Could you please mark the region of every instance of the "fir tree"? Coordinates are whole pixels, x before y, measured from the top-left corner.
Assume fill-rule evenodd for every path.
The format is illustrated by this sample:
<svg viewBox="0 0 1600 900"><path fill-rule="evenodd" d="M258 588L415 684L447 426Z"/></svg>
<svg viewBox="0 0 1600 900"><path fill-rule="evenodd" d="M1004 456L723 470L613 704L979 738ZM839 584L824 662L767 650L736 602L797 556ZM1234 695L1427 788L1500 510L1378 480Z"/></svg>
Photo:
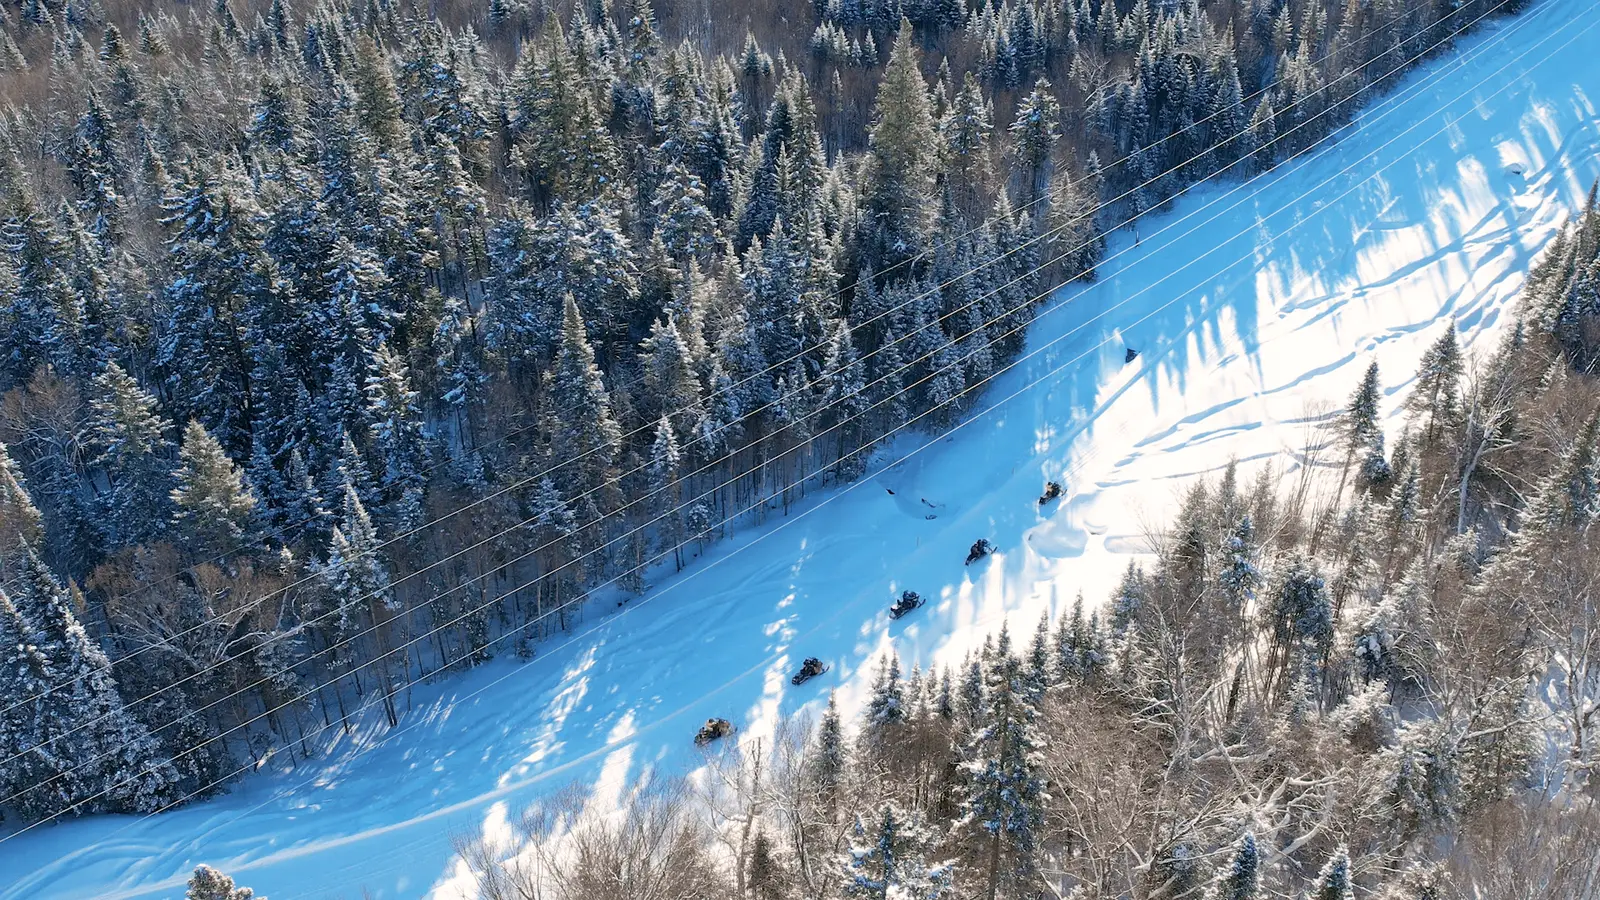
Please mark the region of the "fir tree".
<svg viewBox="0 0 1600 900"><path fill-rule="evenodd" d="M0 584L4 584L16 574L20 546L24 543L33 546L40 546L45 538L43 518L24 485L20 471L4 444L0 442Z"/></svg>
<svg viewBox="0 0 1600 900"><path fill-rule="evenodd" d="M1453 319L1446 330L1424 354L1406 407L1414 414L1428 418L1423 437L1424 446L1431 446L1440 436L1442 429L1453 425L1461 410L1460 381L1463 371L1463 362L1457 336L1457 324Z"/></svg>
<svg viewBox="0 0 1600 900"><path fill-rule="evenodd" d="M551 380L551 389L562 413L560 422L555 425L552 447L555 458L566 461L561 471L571 496L588 495L582 502L587 506L604 508L612 501L605 493L613 488L616 477L614 466L621 432L611 413L610 399L587 336L587 330L576 303L569 294L565 300L560 348ZM601 492L597 500L593 492Z"/></svg>
<svg viewBox="0 0 1600 900"><path fill-rule="evenodd" d="M966 751L965 768L970 784L964 807L967 822L978 827L984 836L985 878L990 899L1004 887L1008 896L1025 889L1034 875L1046 796L1040 738L1036 730L1034 705L1030 702L1020 661L1011 652L1004 628L990 664L987 681L985 724L973 735Z"/></svg>
<svg viewBox="0 0 1600 900"><path fill-rule="evenodd" d="M20 569L9 600L0 593L0 631L19 631L22 641L11 645L18 657L4 661L21 692L7 696L31 699L7 713L13 744L4 750L23 754L9 765L12 789L24 791L18 805L31 817L104 811L150 812L178 798L178 773L143 726L127 710L117 692L109 660L79 624L71 598L30 547L24 544Z"/></svg>
<svg viewBox="0 0 1600 900"><path fill-rule="evenodd" d="M367 411L377 459L382 463L381 489L389 522L399 531L410 531L420 523L423 512L425 441L421 414L417 406L418 392L411 390L409 375L403 362L385 345L380 345L374 357L375 371L369 376L366 388Z"/></svg>
<svg viewBox="0 0 1600 900"><path fill-rule="evenodd" d="M1036 218L1041 218L1044 210L1033 210L1038 201L1046 195L1053 174L1052 153L1058 137L1061 108L1047 79L1041 78L1019 105L1016 119L1010 127L1021 191L1022 209L1031 210ZM1027 15L1021 15L1022 19L1032 19Z"/></svg>
<svg viewBox="0 0 1600 900"><path fill-rule="evenodd" d="M902 684L899 660L897 654L891 653L882 659L872 687L872 694L865 712L862 740L865 745L877 752L884 752L895 733L895 729L907 722L908 710Z"/></svg>
<svg viewBox="0 0 1600 900"><path fill-rule="evenodd" d="M188 883L184 900L268 900L264 897L257 898L250 888L236 887L232 878L209 866L200 865L195 870Z"/></svg>
<svg viewBox="0 0 1600 900"><path fill-rule="evenodd" d="M1310 900L1354 900L1353 887L1351 883L1349 853L1341 847L1318 874Z"/></svg>
<svg viewBox="0 0 1600 900"><path fill-rule="evenodd" d="M1256 900L1260 895L1260 872L1261 864L1255 836L1247 831L1238 842L1231 860L1219 870L1215 883L1209 896L1210 900Z"/></svg>
<svg viewBox="0 0 1600 900"><path fill-rule="evenodd" d="M867 180L863 199L866 233L864 237L868 261L876 268L883 268L908 258L922 246L933 190L935 134L928 89L920 70L919 55L912 42L912 28L900 28L879 91L871 133Z"/></svg>
<svg viewBox="0 0 1600 900"><path fill-rule="evenodd" d="M171 493L176 525L191 553L198 557L232 552L246 545L256 498L243 482L242 474L225 453L222 447L198 421L191 420L185 430L179 456L176 484Z"/></svg>
<svg viewBox="0 0 1600 900"><path fill-rule="evenodd" d="M1242 613L1248 609L1263 581L1262 575L1257 563L1259 550L1253 522L1249 515L1245 515L1234 528L1225 541L1223 549L1223 567L1218 577L1221 588L1231 610Z"/></svg>
<svg viewBox="0 0 1600 900"><path fill-rule="evenodd" d="M843 895L854 900L889 900L893 898L916 898L920 900L938 900L952 890L951 868L947 864L928 863L925 853L933 840L927 829L916 817L907 815L890 802L883 805L870 821L858 816L848 838L849 846L843 858Z"/></svg>
<svg viewBox="0 0 1600 900"><path fill-rule="evenodd" d="M149 542L165 532L170 516L173 465L171 444L166 435L171 425L159 412L155 398L113 361L95 380L94 418L92 426L100 451L97 461L106 470L111 490L102 497L104 516L100 523L108 550Z"/></svg>
<svg viewBox="0 0 1600 900"><path fill-rule="evenodd" d="M1125 631L1139 616L1145 601L1145 578L1143 570L1135 562L1131 561L1111 602L1111 618L1113 630L1118 633Z"/></svg>
<svg viewBox="0 0 1600 900"><path fill-rule="evenodd" d="M830 806L838 800L837 792L845 772L846 750L836 695L830 691L829 700L815 737L815 750L812 756L810 775L824 799Z"/></svg>

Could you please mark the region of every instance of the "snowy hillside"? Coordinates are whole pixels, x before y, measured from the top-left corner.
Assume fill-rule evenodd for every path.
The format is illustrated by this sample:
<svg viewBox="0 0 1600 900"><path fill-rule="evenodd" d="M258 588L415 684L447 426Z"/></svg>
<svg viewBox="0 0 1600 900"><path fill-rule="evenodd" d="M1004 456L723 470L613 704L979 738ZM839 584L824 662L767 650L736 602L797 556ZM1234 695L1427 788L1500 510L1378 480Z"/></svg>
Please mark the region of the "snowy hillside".
<svg viewBox="0 0 1600 900"><path fill-rule="evenodd" d="M101 817L41 828L0 843L0 899L176 897L195 863L212 863L273 899L453 896L451 835L494 827L529 799L576 780L604 791L649 766L682 772L699 758L689 739L706 716L729 717L749 741L836 687L847 709L858 702L873 660L892 643L909 665L954 659L1006 619L1024 628L1080 590L1097 603L1192 476L1220 469L1230 457L1292 465L1317 416L1346 398L1370 359L1381 363L1389 397L1400 393L1424 346L1454 318L1469 349L1485 348L1536 255L1600 175L1600 36L1589 0L1539 0L1520 16L1494 24L1412 76L1330 145L1238 188L1195 190L1133 233L1114 234L1098 283L1061 290L1030 330L1023 358L993 383L956 433L936 441L910 434L878 452L874 473L843 490L815 495L785 517L742 533L612 616L596 605L576 634L523 664L509 658L414 692L411 710L394 732L379 723L329 748L324 764L249 777L223 797L149 819ZM832 662L828 675L795 689L787 677L810 654ZM905 588L931 598L925 608L892 622L885 608ZM966 548L979 536L996 542L999 555L964 568ZM1034 502L1046 478L1062 482L1066 496L1043 508ZM1124 366L1126 346L1141 354Z"/></svg>

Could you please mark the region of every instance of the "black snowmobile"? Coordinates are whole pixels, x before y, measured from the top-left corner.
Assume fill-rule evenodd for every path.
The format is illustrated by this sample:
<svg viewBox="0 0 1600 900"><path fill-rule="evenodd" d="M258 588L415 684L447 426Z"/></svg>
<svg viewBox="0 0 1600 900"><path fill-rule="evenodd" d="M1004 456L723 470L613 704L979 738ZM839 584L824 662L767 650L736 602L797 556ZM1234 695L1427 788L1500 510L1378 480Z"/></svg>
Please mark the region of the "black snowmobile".
<svg viewBox="0 0 1600 900"><path fill-rule="evenodd" d="M1045 490L1038 500L1038 504L1042 506L1059 497L1062 492L1062 488L1057 482L1051 481L1047 481Z"/></svg>
<svg viewBox="0 0 1600 900"><path fill-rule="evenodd" d="M995 548L987 539L980 539L973 544L965 561L966 566L974 562L989 555Z"/></svg>
<svg viewBox="0 0 1600 900"><path fill-rule="evenodd" d="M908 590L903 592L899 599L891 606L890 611L891 618L897 619L921 606L925 602L921 596L913 591Z"/></svg>
<svg viewBox="0 0 1600 900"><path fill-rule="evenodd" d="M730 735L735 731L734 727L728 720L717 718L710 718L696 735L694 740L696 745L703 746L723 737Z"/></svg>
<svg viewBox="0 0 1600 900"><path fill-rule="evenodd" d="M800 685L813 678L825 673L830 669L823 662L816 658L806 658L799 672L791 678L791 684Z"/></svg>

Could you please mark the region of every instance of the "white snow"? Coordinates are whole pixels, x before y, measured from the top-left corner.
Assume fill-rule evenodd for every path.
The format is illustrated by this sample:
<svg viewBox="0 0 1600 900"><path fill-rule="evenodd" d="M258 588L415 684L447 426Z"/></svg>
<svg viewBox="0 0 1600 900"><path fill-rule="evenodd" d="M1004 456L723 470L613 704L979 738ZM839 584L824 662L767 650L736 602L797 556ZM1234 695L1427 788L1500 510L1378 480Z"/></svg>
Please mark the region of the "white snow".
<svg viewBox="0 0 1600 900"><path fill-rule="evenodd" d="M414 706L394 732L375 722L296 770L251 775L225 796L151 819L98 817L35 830L0 844L0 899L176 897L195 863L213 864L274 899L455 896L451 836L474 831L504 837L521 804L577 780L605 801L646 766L683 773L699 759L690 736L708 715L733 719L743 741L770 735L775 719L838 690L847 711L858 707L877 655L892 644L910 665L952 661L1004 620L1023 631L1079 590L1097 604L1193 476L1218 471L1230 457L1291 465L1317 417L1345 401L1369 359L1381 362L1389 423L1422 350L1454 316L1470 349L1488 346L1532 262L1600 173L1600 123L1589 91L1600 91L1600 43L1591 0L1545 0L1517 18L1495 23L1415 74L1330 146L1243 186L1197 189L1132 234L1115 235L1098 283L1063 290L1030 330L1027 356L982 396L983 410L946 439L908 435L879 453L880 463L910 457L844 490L825 492L760 528L747 529L615 616L592 618L576 635L524 664L507 658L414 692ZM786 678L808 654L830 660L833 670L797 689ZM891 623L885 607L907 587L929 598L927 606ZM999 555L964 568L966 547L979 536L996 541ZM1062 482L1067 495L1042 509L1035 502L1046 477ZM1124 341L1141 355L1124 367Z"/></svg>

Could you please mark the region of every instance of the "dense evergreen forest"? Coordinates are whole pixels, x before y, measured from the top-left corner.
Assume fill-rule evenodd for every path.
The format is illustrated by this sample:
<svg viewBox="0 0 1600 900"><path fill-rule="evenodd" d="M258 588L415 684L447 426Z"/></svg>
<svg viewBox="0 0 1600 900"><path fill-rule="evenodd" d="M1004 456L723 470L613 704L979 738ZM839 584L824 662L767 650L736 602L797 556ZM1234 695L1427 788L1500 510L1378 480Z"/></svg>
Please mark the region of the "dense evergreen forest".
<svg viewBox="0 0 1600 900"><path fill-rule="evenodd" d="M566 2L410 5L400 0L315 5L24 0L0 8L0 720L0 808L15 824L96 811L154 811L213 791L273 753L315 754L319 735L373 706L398 723L412 683L504 653L533 654L598 592L622 600L738 523L783 512L808 489L860 475L874 445L900 430L947 427L1018 350L1033 309L1063 282L1093 276L1103 235L1207 177L1246 177L1317 145L1399 72L1520 0L1223 0L1118 4L1088 0L771 0L747 3ZM1563 251L1586 285L1597 250L1582 230ZM1583 347L1589 306L1546 328ZM1440 417L1421 449L1455 433Z"/></svg>
<svg viewBox="0 0 1600 900"><path fill-rule="evenodd" d="M1600 810L1591 773L1600 757L1600 605L1600 389L1591 372L1600 344L1600 214L1592 200L1580 223L1555 243L1530 282L1520 320L1491 353L1465 360L1452 325L1421 359L1392 452L1377 414L1383 386L1375 363L1290 472L1265 469L1247 482L1234 467L1191 486L1173 522L1151 536L1152 564L1131 565L1111 598L1086 610L1083 597L1029 631L1001 631L957 666L907 673L893 656L882 659L869 700L855 722L844 722L832 701L819 723L787 722L773 739L713 750L703 779L651 779L625 790L622 816L593 813L582 790L523 811L509 836L463 835L457 845L483 899L599 900L616 895L787 898L1064 898L1386 900L1591 900L1600 896Z"/></svg>

